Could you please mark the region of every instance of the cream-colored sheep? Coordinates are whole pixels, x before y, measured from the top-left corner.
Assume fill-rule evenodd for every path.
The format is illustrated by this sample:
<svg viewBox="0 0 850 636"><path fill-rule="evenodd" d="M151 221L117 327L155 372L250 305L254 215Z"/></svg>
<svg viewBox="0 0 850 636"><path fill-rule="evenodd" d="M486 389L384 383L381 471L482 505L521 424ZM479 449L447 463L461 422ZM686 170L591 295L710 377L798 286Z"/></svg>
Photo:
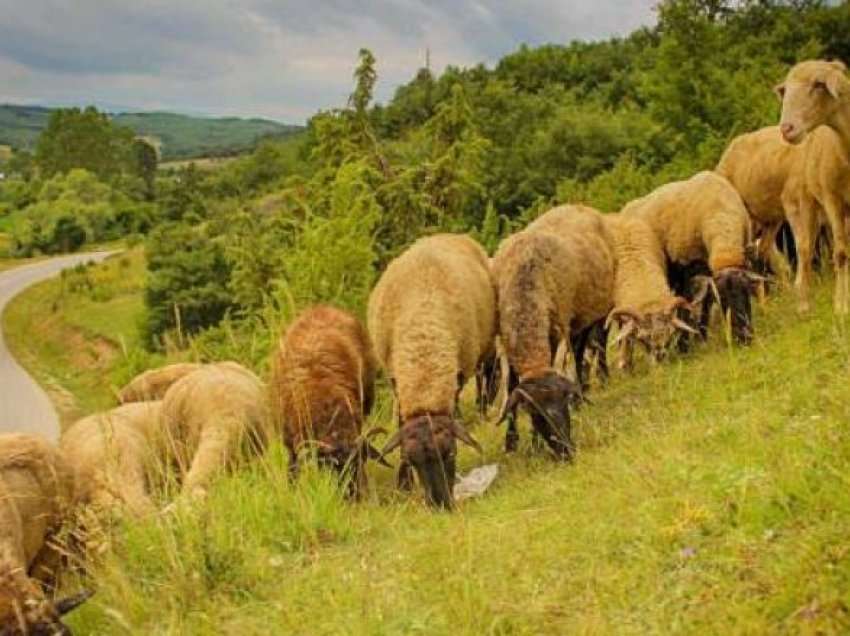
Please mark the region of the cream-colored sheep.
<svg viewBox="0 0 850 636"><path fill-rule="evenodd" d="M52 543L53 536L60 528L74 503L74 483L72 471L58 451L44 439L24 434L0 434L0 633L66 633L59 617L84 600L83 596L55 603L46 598L41 583L52 583L60 554Z"/></svg>
<svg viewBox="0 0 850 636"><path fill-rule="evenodd" d="M595 324L605 319L612 308L615 264L611 240L598 211L578 206L563 206L549 211L523 231L503 241L494 257L493 271L497 286L500 339L510 367L509 396L500 419L509 417L506 445L508 451L516 448L518 437L516 429L516 409L523 403L530 411L534 428L560 458L569 459L572 453L569 425L569 401L581 390L558 372L553 362L560 341L573 343L578 377L583 359L583 346L580 342Z"/></svg>
<svg viewBox="0 0 850 636"><path fill-rule="evenodd" d="M151 483L161 476L162 467L157 465L153 444L159 434L161 402L137 402L123 405L109 411L89 416L76 422L61 435L60 448L75 472L76 488L80 503L93 505L100 510L121 507L133 515L140 516L155 512L155 507L149 495Z"/></svg>
<svg viewBox="0 0 850 636"><path fill-rule="evenodd" d="M850 151L850 80L846 75L846 66L840 61L809 60L797 64L789 71L783 83L776 87L776 91L782 101L782 110L780 122L780 131L785 140L793 144L801 143L806 135L822 125L828 126L838 133L847 151Z"/></svg>
<svg viewBox="0 0 850 636"><path fill-rule="evenodd" d="M626 205L620 214L643 218L650 226L661 244L670 267L685 270L701 264L713 275L724 314L730 311L733 335L739 343L749 343L752 337L752 316L750 298L756 278L747 268L746 251L750 241L750 219L740 195L725 178L714 172L703 171L687 180L669 183L647 195ZM685 284L672 286L679 293L684 293Z"/></svg>
<svg viewBox="0 0 850 636"><path fill-rule="evenodd" d="M183 377L199 369L203 365L195 363L176 363L159 368L146 371L137 376L121 389L119 393L119 402L124 403L161 400L170 386Z"/></svg>
<svg viewBox="0 0 850 636"><path fill-rule="evenodd" d="M495 294L485 251L468 236L442 234L420 239L390 263L370 295L368 311L368 324L377 357L392 382L399 409L400 429L384 447L384 454L401 445L402 461L399 470L399 485L409 487L411 466L415 469L431 503L451 508L455 466L456 438L473 445L477 444L454 417L459 392L466 380L473 377L479 364L492 351L495 328Z"/></svg>
<svg viewBox="0 0 850 636"><path fill-rule="evenodd" d="M846 253L846 207L850 202L850 161L837 133L826 126L816 128L801 144L793 145L783 141L778 125L740 136L731 143L717 167L717 171L728 179L738 190L755 222L768 229L760 242L759 253L764 258L769 250L774 250L774 237L780 223L787 218L794 236L798 257L796 284L800 310L804 312L809 310L809 291L813 253L819 230L824 221L828 222L833 239L836 276L835 309L837 313L846 313L848 307Z"/></svg>
<svg viewBox="0 0 850 636"><path fill-rule="evenodd" d="M665 356L670 343L680 331L696 333L694 329L682 320L681 314L691 308L685 299L674 294L668 284L665 253L658 239L646 221L636 216L626 216L619 214L604 215L605 224L611 234L617 263L613 295L614 307L608 318L608 323L616 321L620 331L616 341L620 346L620 368L628 368L631 364L633 342L637 342L643 345L654 360L659 360Z"/></svg>
<svg viewBox="0 0 850 636"><path fill-rule="evenodd" d="M216 475L246 459L261 453L273 436L273 426L269 416L267 391L263 383L251 372L234 361L206 365L178 380L164 395L161 411L161 427L166 455L177 467L182 477L182 492L193 497L203 497L209 484Z"/></svg>

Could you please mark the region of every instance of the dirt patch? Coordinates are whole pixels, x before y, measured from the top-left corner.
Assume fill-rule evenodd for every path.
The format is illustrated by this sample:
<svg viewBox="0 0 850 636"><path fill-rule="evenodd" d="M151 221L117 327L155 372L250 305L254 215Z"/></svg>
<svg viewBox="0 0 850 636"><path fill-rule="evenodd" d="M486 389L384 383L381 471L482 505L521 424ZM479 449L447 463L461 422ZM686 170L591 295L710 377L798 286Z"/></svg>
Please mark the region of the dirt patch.
<svg viewBox="0 0 850 636"><path fill-rule="evenodd" d="M119 348L108 339L98 336L86 336L80 330L68 327L66 332L68 339L68 349L70 353L70 362L75 368L84 369L103 370L108 369L119 353Z"/></svg>

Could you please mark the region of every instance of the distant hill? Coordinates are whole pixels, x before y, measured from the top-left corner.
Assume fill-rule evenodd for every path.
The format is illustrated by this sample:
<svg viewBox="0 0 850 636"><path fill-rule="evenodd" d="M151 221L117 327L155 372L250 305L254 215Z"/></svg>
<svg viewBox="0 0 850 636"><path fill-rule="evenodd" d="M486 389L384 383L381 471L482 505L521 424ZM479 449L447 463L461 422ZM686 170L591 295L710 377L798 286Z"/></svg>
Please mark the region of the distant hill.
<svg viewBox="0 0 850 636"><path fill-rule="evenodd" d="M244 119L233 117L218 118L193 116L162 112L145 113L123 113L112 116L115 122L132 129L137 133L158 142L163 160L210 156L220 156L245 151L255 146L258 140L265 137L285 137L301 131L304 127L284 124L275 121L257 118ZM16 148L33 149L39 134L45 128L52 109L38 106L0 105L0 144L6 144Z"/></svg>

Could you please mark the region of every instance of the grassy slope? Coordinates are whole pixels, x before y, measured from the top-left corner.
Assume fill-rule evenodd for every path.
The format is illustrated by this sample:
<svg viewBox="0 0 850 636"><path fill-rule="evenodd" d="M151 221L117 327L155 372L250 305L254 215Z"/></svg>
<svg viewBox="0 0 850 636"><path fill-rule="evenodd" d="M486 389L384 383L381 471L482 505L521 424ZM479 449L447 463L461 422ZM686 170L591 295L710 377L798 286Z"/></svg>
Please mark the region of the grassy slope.
<svg viewBox="0 0 850 636"><path fill-rule="evenodd" d="M99 268L91 268L88 278L94 287L74 293L70 289L80 278L55 278L34 286L15 298L8 306L2 317L3 329L12 352L36 378L49 390L59 411L62 422L66 424L79 416L111 405L116 382L113 373L122 361L123 353L137 344L136 322L142 309L141 289L143 284L144 264L142 252L139 248L124 256L115 257Z"/></svg>
<svg viewBox="0 0 850 636"><path fill-rule="evenodd" d="M631 377L617 375L574 420L580 452L574 466L559 466L529 450L507 459L501 451L502 430L484 423L474 431L486 446L483 460L464 449L460 462L465 470L483 461L502 463L502 475L484 499L466 504L453 515L431 514L413 497L395 495L390 471L372 466L373 494L359 506L340 502L328 480L309 474L296 488L288 485L280 452L217 485L205 507L119 530L114 548L93 571L99 594L70 621L82 633L249 633L360 634L718 633L837 632L850 630L850 539L846 531L850 513L850 434L847 427L849 353L847 327L832 319L828 282L817 287L815 314L804 321L793 315L789 296L774 297L758 313L758 343L746 350L726 349L719 336L692 356ZM69 322L112 333L134 311L112 314L83 303L65 312ZM384 393L374 420L387 426L391 417ZM108 387L98 382L79 389L108 399ZM47 304L32 304L31 324L38 324Z"/></svg>

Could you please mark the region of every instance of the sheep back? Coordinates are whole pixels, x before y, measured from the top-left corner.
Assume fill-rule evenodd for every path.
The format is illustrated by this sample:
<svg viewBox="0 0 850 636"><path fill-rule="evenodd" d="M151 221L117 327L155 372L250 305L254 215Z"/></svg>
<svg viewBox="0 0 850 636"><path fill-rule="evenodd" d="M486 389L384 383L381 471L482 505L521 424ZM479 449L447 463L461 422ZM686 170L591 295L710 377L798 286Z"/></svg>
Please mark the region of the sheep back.
<svg viewBox="0 0 850 636"><path fill-rule="evenodd" d="M119 391L119 402L124 403L161 400L168 388L182 377L199 369L203 365L195 363L177 363L146 371L134 378Z"/></svg>
<svg viewBox="0 0 850 636"><path fill-rule="evenodd" d="M746 247L750 238L750 222L743 202L734 187L723 177L713 172L703 171L687 180L670 183L661 187L644 197L627 204L621 212L625 216L638 215L648 223L661 243L669 260L684 265L698 261L706 261L712 273L731 267L743 268L746 264Z"/></svg>
<svg viewBox="0 0 850 636"><path fill-rule="evenodd" d="M368 311L368 325L378 359L394 382L403 419L419 413L449 413L454 403L459 373L466 379L473 377L478 362L492 349L495 329L495 294L486 253L473 239L464 235L441 234L420 239L390 263L370 295Z"/></svg>
<svg viewBox="0 0 850 636"><path fill-rule="evenodd" d="M352 445L360 433L363 416L369 412L373 399L376 362L368 334L362 323L353 315L341 309L328 306L316 306L305 311L289 326L281 338L273 366L272 399L276 409L275 417L279 418L287 446L295 452L307 439L323 439L331 434L345 437L344 441Z"/></svg>

